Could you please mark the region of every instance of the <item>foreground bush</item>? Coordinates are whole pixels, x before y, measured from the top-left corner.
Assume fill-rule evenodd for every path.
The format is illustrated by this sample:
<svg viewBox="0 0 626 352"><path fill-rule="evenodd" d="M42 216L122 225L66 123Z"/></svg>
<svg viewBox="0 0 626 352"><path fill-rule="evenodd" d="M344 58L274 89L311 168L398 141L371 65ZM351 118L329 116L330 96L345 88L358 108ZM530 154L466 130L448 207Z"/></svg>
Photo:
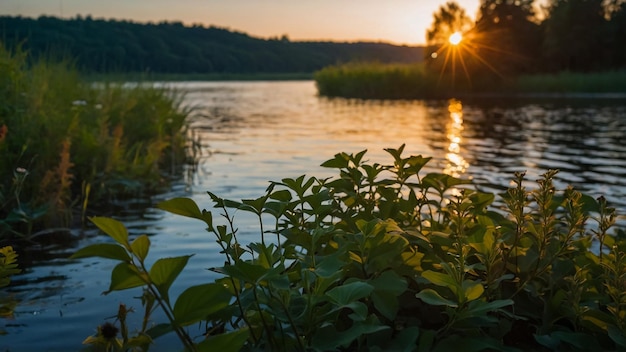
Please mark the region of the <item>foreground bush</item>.
<svg viewBox="0 0 626 352"><path fill-rule="evenodd" d="M188 112L181 109L179 98L164 90L140 86L128 88L118 85L97 85L82 81L75 71L66 65L40 61L30 64L27 54L22 52L11 53L0 47L0 163L0 240L20 236L31 238L39 229L65 227L71 222L73 208L85 209L88 204L105 203L128 194L134 195L162 184L164 173L185 161L185 125Z"/></svg>
<svg viewBox="0 0 626 352"><path fill-rule="evenodd" d="M209 193L223 220L218 222L209 210L201 210L191 199L179 198L160 203L159 208L201 221L221 247L225 265L211 270L223 274L221 279L188 288L175 300L167 292L190 257L160 258L147 267L150 239L144 235L131 239L122 223L108 218L91 218L94 223L117 243L94 244L78 251L73 258L99 256L121 262L113 269L108 292L143 287L142 302L146 309L146 319L157 303L165 312L170 322L154 326L145 323L136 335L130 336L124 320L128 310L120 305L119 328L108 322L84 342L114 348L148 348L155 337L173 330L188 350L273 350L450 351L462 346L464 351L499 350L616 350L626 348L626 242L622 232L610 234L616 215L603 198L595 200L572 189L556 190L552 183L557 171L547 171L531 191L525 187L524 174L515 174L512 187L499 196L473 190L468 181L437 173L423 175L419 172L430 159L419 156L402 157L403 147L386 150L394 160L389 166L366 162L365 151L355 154L340 153L322 165L339 171L338 177L327 179L301 177L272 182L262 197L234 202ZM253 213L259 220L258 238L247 245L238 235L235 218L237 212ZM200 333L190 333L191 326L201 327Z"/></svg>

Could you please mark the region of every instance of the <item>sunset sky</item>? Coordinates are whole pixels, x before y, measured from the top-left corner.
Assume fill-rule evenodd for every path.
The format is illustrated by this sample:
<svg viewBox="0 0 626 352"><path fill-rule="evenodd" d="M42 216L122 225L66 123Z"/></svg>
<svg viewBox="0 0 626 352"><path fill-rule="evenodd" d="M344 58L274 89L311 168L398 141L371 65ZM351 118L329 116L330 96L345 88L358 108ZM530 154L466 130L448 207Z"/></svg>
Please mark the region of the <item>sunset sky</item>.
<svg viewBox="0 0 626 352"><path fill-rule="evenodd" d="M433 14L444 1L426 0L162 0L0 0L0 14L36 17L43 14L61 17L73 17L79 14L83 16L90 15L95 18L110 18L131 20L141 22L166 20L171 21L181 21L186 24L214 25L248 33L253 36L266 38L286 34L291 40L378 41L412 45L425 43L425 32L432 22ZM479 0L456 0L473 19L479 7Z"/></svg>

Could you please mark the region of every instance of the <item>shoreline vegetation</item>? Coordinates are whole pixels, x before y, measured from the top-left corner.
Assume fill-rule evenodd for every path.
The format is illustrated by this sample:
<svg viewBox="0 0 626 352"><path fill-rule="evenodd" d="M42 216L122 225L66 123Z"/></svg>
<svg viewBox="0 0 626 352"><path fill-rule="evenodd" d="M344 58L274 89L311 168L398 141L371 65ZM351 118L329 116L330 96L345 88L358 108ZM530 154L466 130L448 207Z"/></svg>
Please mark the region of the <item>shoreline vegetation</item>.
<svg viewBox="0 0 626 352"><path fill-rule="evenodd" d="M281 73L187 73L122 73L92 74L86 74L84 79L94 82L99 82L103 81L108 82L158 82L162 81L166 82L183 81L279 81L312 80L315 73L303 72Z"/></svg>
<svg viewBox="0 0 626 352"><path fill-rule="evenodd" d="M452 351L463 345L467 351L557 351L622 350L626 347L626 282L626 232L615 227L616 211L601 197L595 199L570 188L558 189L553 182L558 171L549 170L533 183L522 173L514 173L510 187L500 195L474 190L471 181L439 173L422 174L421 170L432 159L421 155L403 156L404 144L397 149L387 148L391 161L383 164L368 163L365 150L355 154L339 153L321 165L334 170L336 176L323 179L304 176L271 182L265 193L256 199L228 200L208 191L214 210L201 209L191 198L174 198L160 203L157 208L186 217L214 236L224 257L223 266L209 269L221 277L186 287L176 298L169 295L170 288L192 255L148 259L151 242L147 234L130 238L125 225L115 219L99 217L90 220L113 240L79 249L71 258L101 257L119 262L112 271L108 292L142 288L145 313L141 330L127 324L127 306L120 303L118 316L110 318L83 342L107 350L116 345L120 350L158 346L158 336L175 333L187 351L384 351ZM242 212L257 218L256 234L241 240L236 219ZM153 327L145 323L158 305L168 320Z"/></svg>
<svg viewBox="0 0 626 352"><path fill-rule="evenodd" d="M626 70L607 72L582 73L566 72L547 74L520 75L514 78L504 78L493 75L481 77L471 80L460 74L456 78L447 74L443 75L431 70L424 64L349 63L327 67L315 73L314 78L320 96L365 99L426 99L474 97L580 97L591 97L596 96L621 98L626 97Z"/></svg>
<svg viewBox="0 0 626 352"><path fill-rule="evenodd" d="M167 185L170 179L181 175L182 165L192 161L193 140L189 136L186 125L190 110L181 106L182 96L174 91L143 86L130 88L114 83L94 84L81 78L77 70L66 63L53 63L43 60L31 60L26 52L19 50L12 52L0 46L0 168L0 244L17 240L34 240L38 235L64 233L79 226L94 208L101 214L115 201L151 194Z"/></svg>

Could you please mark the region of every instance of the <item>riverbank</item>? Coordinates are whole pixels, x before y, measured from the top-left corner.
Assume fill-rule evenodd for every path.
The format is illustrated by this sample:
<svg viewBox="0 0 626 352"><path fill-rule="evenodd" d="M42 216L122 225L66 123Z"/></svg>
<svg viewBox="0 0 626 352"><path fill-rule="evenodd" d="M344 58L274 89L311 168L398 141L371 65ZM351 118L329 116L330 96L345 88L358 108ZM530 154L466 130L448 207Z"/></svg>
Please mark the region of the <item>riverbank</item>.
<svg viewBox="0 0 626 352"><path fill-rule="evenodd" d="M188 161L191 141L187 133L186 120L191 111L182 107L180 94L170 90L141 86L129 88L116 84L93 85L68 64L33 60L24 52L10 52L0 47L0 192L0 243L17 239L31 240L39 234L63 231L85 218L89 207L104 207L113 201L153 192L166 184L169 177L180 172L180 166Z"/></svg>
<svg viewBox="0 0 626 352"><path fill-rule="evenodd" d="M313 79L313 73L305 72L296 72L292 73L205 73L183 74L149 73L124 73L102 74L89 74L85 76L88 81L100 82L152 82L156 81L160 82L205 81L284 81L307 80Z"/></svg>
<svg viewBox="0 0 626 352"><path fill-rule="evenodd" d="M392 65L373 63L353 63L349 64L331 66L316 72L313 76L320 96L366 99L417 99L440 98L521 96L526 97L557 97L586 96L619 97L626 96L626 70L612 72L590 73L580 73L564 72L556 74L542 74L513 77L482 76L469 78L459 72L456 77L431 71L423 64L402 64Z"/></svg>

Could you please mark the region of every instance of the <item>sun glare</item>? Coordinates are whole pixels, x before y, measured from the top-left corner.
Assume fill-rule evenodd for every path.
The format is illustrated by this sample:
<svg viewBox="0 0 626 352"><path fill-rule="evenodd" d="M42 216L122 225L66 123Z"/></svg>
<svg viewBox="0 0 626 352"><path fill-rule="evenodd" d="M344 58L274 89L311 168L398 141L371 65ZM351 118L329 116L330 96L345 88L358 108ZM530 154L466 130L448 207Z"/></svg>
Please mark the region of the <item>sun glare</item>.
<svg viewBox="0 0 626 352"><path fill-rule="evenodd" d="M463 38L461 33L460 32L456 32L451 35L450 34L449 40L450 44L454 45L458 45L461 42L462 38Z"/></svg>

